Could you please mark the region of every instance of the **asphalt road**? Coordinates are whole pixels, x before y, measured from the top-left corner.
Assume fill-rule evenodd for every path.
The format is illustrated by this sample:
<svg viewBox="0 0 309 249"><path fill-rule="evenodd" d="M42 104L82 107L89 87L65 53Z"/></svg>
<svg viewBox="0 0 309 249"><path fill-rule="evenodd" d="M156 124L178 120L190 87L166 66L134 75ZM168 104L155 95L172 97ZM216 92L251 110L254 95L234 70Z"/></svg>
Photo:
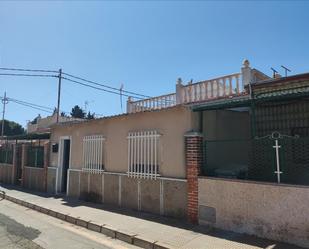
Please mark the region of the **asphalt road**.
<svg viewBox="0 0 309 249"><path fill-rule="evenodd" d="M69 249L115 249L137 249L138 247L133 246L121 241L110 238L106 236L59 220L54 218L26 208L5 200L0 200L0 249L7 249L58 249L62 248Z"/></svg>

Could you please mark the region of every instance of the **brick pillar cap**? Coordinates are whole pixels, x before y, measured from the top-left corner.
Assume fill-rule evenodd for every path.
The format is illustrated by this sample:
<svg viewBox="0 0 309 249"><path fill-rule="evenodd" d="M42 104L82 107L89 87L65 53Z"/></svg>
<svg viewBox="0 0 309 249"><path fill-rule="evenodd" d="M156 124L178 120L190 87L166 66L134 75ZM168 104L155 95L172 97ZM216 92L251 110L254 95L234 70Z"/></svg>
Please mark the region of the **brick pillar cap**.
<svg viewBox="0 0 309 249"><path fill-rule="evenodd" d="M191 132L188 132L183 136L188 137L203 137L203 134L199 132L193 131L189 131Z"/></svg>

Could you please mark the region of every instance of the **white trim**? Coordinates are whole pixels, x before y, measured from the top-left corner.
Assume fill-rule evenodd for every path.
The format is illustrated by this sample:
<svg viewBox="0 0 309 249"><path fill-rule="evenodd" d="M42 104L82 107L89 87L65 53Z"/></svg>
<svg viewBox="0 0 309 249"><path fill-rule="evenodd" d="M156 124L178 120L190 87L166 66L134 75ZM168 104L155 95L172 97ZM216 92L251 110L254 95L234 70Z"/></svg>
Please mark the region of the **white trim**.
<svg viewBox="0 0 309 249"><path fill-rule="evenodd" d="M112 172L108 172L106 171L102 174L112 175L116 175L127 176L127 174L125 173Z"/></svg>
<svg viewBox="0 0 309 249"><path fill-rule="evenodd" d="M57 190L58 178L58 168L56 168L56 179L55 190L55 194L57 194Z"/></svg>
<svg viewBox="0 0 309 249"><path fill-rule="evenodd" d="M162 179L160 179L160 215L164 215L164 180Z"/></svg>
<svg viewBox="0 0 309 249"><path fill-rule="evenodd" d="M51 166L49 166L48 169L58 170L57 169L57 167Z"/></svg>
<svg viewBox="0 0 309 249"><path fill-rule="evenodd" d="M119 186L118 189L119 187L118 194L118 204L121 208L121 202L122 202L121 198L122 198L121 194L122 186L122 182L121 177L122 177L120 174L118 178L119 182Z"/></svg>
<svg viewBox="0 0 309 249"><path fill-rule="evenodd" d="M90 173L88 173L87 182L87 192L89 195L90 191Z"/></svg>
<svg viewBox="0 0 309 249"><path fill-rule="evenodd" d="M66 196L69 196L69 187L70 175L70 171L68 168L67 173L67 183L66 192Z"/></svg>
<svg viewBox="0 0 309 249"><path fill-rule="evenodd" d="M164 177L163 177L158 174L158 179L174 181L187 182L187 179L181 178ZM126 176L128 175L128 171L127 173L111 172L109 171L105 171L101 173L103 174L101 175L106 175L104 174L111 175L117 175ZM70 171L75 171L82 172L82 170L78 169L70 169Z"/></svg>
<svg viewBox="0 0 309 249"><path fill-rule="evenodd" d="M70 142L70 148L69 157L70 157L69 161L69 165L68 170L71 168L72 150L72 136L61 136L59 137L59 141L58 160L58 165L56 177L56 193L57 195L59 189L61 192L62 186L63 167L63 160L64 144L63 140L69 140ZM68 181L69 179L67 179L67 187L68 185ZM58 186L59 184L59 179L60 181L60 186ZM67 173L67 178L68 178L68 174ZM59 171L60 169L60 173Z"/></svg>
<svg viewBox="0 0 309 249"><path fill-rule="evenodd" d="M138 211L141 211L141 188L140 184L141 186L141 182L138 178L137 182L138 180L137 185L137 193L138 197L137 195L138 207Z"/></svg>
<svg viewBox="0 0 309 249"><path fill-rule="evenodd" d="M75 172L78 172L83 170L75 169L72 168L67 170Z"/></svg>
<svg viewBox="0 0 309 249"><path fill-rule="evenodd" d="M101 192L102 196L102 203L104 203L104 187L105 181L104 183L105 177L104 176L106 175L102 174L102 176L100 177L102 177L101 181L102 187L101 185L102 189L101 187L102 194Z"/></svg>
<svg viewBox="0 0 309 249"><path fill-rule="evenodd" d="M78 187L79 191L78 197L80 197L80 193L81 187L80 189L81 175L81 171L79 171L79 181L78 185L79 189Z"/></svg>
<svg viewBox="0 0 309 249"><path fill-rule="evenodd" d="M38 167L24 166L24 168L29 169L33 169L44 170L44 168Z"/></svg>

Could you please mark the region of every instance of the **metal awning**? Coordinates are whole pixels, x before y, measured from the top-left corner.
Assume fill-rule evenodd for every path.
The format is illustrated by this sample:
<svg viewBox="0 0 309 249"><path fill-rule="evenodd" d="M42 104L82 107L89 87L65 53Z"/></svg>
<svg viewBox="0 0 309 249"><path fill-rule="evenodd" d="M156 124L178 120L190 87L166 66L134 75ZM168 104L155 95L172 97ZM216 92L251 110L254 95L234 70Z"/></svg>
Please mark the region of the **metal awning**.
<svg viewBox="0 0 309 249"><path fill-rule="evenodd" d="M246 95L248 96L236 97L232 98L228 98L217 100L205 102L204 103L194 104L190 106L193 111L215 110L222 109L232 108L241 107L246 107L250 106L251 101L250 96Z"/></svg>
<svg viewBox="0 0 309 249"><path fill-rule="evenodd" d="M231 98L227 98L218 100L214 100L202 103L198 103L190 105L191 109L194 111L215 110L232 108L241 107L249 107L253 103L260 103L274 101L279 101L286 100L297 99L301 97L309 97L309 86L304 86L300 87L296 87L288 89L283 89L264 92L254 94L254 98L250 98L250 95L244 96Z"/></svg>

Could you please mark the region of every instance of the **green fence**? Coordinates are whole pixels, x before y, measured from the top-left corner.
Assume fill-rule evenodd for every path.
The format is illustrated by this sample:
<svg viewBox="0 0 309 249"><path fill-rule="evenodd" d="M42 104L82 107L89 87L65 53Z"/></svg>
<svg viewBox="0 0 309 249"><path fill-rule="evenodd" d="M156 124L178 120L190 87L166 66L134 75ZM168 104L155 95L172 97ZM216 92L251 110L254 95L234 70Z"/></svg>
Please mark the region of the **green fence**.
<svg viewBox="0 0 309 249"><path fill-rule="evenodd" d="M273 182L277 182L293 184L309 185L309 138L300 138L283 136L277 139L270 136L264 138L245 140L216 140L204 142L204 161L202 171L203 175L215 177L243 179L256 181ZM278 143L278 147L276 150L276 139Z"/></svg>
<svg viewBox="0 0 309 249"><path fill-rule="evenodd" d="M44 166L44 147L42 146L30 146L28 147L27 156L27 166L32 167L36 167L43 168Z"/></svg>
<svg viewBox="0 0 309 249"><path fill-rule="evenodd" d="M0 146L0 163L13 164L13 145L7 144Z"/></svg>

